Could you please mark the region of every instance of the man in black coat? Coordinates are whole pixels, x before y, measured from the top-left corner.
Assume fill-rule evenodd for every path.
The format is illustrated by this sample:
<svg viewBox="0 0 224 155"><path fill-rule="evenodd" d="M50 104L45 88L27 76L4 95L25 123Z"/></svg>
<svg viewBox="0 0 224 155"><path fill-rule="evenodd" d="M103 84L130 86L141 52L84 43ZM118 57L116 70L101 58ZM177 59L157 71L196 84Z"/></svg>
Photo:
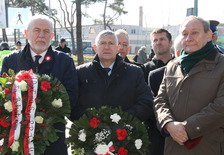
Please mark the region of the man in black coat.
<svg viewBox="0 0 224 155"><path fill-rule="evenodd" d="M122 58L117 54L118 42L116 35L111 30L105 30L100 32L96 38L94 47L97 54L96 55L92 62L78 66L77 68L78 76L79 88L79 92L78 102L74 113L77 119L83 114L87 108L95 107L98 108L104 105L107 105L113 107L121 107L125 111L135 116L141 120L141 121L145 121L153 116L153 111L152 107L153 101L152 95L149 88L145 82L144 79L143 73L140 67L124 62Z"/></svg>
<svg viewBox="0 0 224 155"><path fill-rule="evenodd" d="M148 83L148 84L152 91L153 96L156 97L158 93L160 85L162 81L164 73L166 66L164 66L159 68L158 68L149 72ZM155 125L153 129L152 144L151 155L163 155L165 140L165 139L161 134L159 130L157 128L155 123ZM181 41L181 35L177 36L174 42L174 45L175 57L178 57L182 48Z"/></svg>
<svg viewBox="0 0 224 155"><path fill-rule="evenodd" d="M212 37L212 41L215 46L220 52L224 54L224 48L216 44L216 43L218 39L218 31L217 26L219 25L219 21L213 20L209 20L210 25L210 29L211 29L213 33Z"/></svg>
<svg viewBox="0 0 224 155"><path fill-rule="evenodd" d="M29 43L25 46L23 50L16 52L11 53L11 54L4 58L3 65L1 73L8 72L8 69L13 69L17 73L22 70L28 70L32 69L35 73L52 75L58 78L65 87L68 93L72 109L75 106L78 95L78 90L77 73L75 68L73 59L67 55L61 52L53 51L50 45L50 42L54 35L53 30L53 25L47 16L33 16L31 20L28 24L27 30L25 30L25 34L27 39ZM56 130L60 130L64 133L58 133L59 138L56 142L51 144L45 151L44 155L67 155L67 147L64 142L65 138L65 126L61 123L55 125ZM35 64L35 58L41 56L36 62Z"/></svg>
<svg viewBox="0 0 224 155"><path fill-rule="evenodd" d="M60 42L60 45L58 47L57 46L55 50L61 51L67 54L71 55L71 51L69 47L66 46L66 41L63 37Z"/></svg>
<svg viewBox="0 0 224 155"><path fill-rule="evenodd" d="M137 66L141 67L142 71L145 72L145 68L144 65L136 62L132 62L128 59L127 54L129 53L130 49L129 43L130 43L128 34L125 30L121 29L120 29L115 32L115 33L118 39L118 46L119 44L118 51L119 55L123 58L124 62L125 62L137 65Z"/></svg>
<svg viewBox="0 0 224 155"><path fill-rule="evenodd" d="M172 37L170 33L167 30L163 29L156 29L151 33L150 38L152 46L152 48L155 54L151 61L148 62L144 64L145 68L145 80L148 84L148 78L149 72L155 69L165 66L172 57L171 53L172 41Z"/></svg>

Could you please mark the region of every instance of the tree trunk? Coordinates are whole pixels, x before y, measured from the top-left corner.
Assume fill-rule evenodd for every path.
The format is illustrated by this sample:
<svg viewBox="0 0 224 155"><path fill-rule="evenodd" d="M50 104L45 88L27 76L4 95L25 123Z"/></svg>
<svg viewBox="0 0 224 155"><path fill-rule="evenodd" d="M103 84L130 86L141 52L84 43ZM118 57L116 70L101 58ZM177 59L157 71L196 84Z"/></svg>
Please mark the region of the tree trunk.
<svg viewBox="0 0 224 155"><path fill-rule="evenodd" d="M54 37L55 43L54 41L54 46L57 47L58 46L57 42L58 44L57 39L56 26L56 20L53 18L52 18L54 22Z"/></svg>
<svg viewBox="0 0 224 155"><path fill-rule="evenodd" d="M74 33L73 27L71 27L71 33L72 47L72 52L75 56L76 55L75 46Z"/></svg>
<svg viewBox="0 0 224 155"><path fill-rule="evenodd" d="M77 46L78 61L78 65L80 65L84 63L83 53L82 40L82 25L81 21L82 17L81 6L81 0L76 0L76 12L77 10L76 14L77 20L76 26Z"/></svg>
<svg viewBox="0 0 224 155"><path fill-rule="evenodd" d="M8 42L7 34L6 33L6 29L4 27L2 30L3 40L4 42Z"/></svg>
<svg viewBox="0 0 224 155"><path fill-rule="evenodd" d="M14 41L16 44L17 39L16 36L17 32L16 34L16 29L14 29Z"/></svg>

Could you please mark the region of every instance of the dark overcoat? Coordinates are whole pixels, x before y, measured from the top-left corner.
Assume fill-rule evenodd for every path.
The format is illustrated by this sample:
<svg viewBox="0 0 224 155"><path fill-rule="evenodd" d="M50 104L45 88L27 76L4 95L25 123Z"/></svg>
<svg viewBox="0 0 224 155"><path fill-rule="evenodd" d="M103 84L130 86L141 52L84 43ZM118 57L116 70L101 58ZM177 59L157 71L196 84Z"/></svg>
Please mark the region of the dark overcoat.
<svg viewBox="0 0 224 155"><path fill-rule="evenodd" d="M27 44L22 51L14 52L10 54L4 58L1 73L8 72L9 69L12 69L17 73L22 70L28 70L33 69L34 72L36 72L40 74L48 74L48 75L52 74L53 76L58 78L65 87L68 93L72 109L76 103L78 94L78 89L77 74L74 63L73 59L69 56L62 52L52 50L51 46L49 47L44 59L42 63L41 63L37 68L31 56L30 50L30 46L31 45ZM54 143L49 147L48 146L45 152L45 155L53 155L58 154L63 155L67 155L67 147L64 142L65 138L65 133L58 133L59 139L59 140ZM55 128L56 128L64 132L66 127L62 124L56 124Z"/></svg>
<svg viewBox="0 0 224 155"><path fill-rule="evenodd" d="M84 113L86 108L95 107L99 108L104 105L115 107L121 106L123 110L137 117L141 120L144 121L148 119L153 116L153 111L152 106L153 100L152 95L149 88L145 82L144 79L143 73L140 67L124 62L121 57L117 55L112 72L110 76L108 76L101 66L99 59L97 54L93 61L82 65L77 67L79 86L79 94L76 112L76 120Z"/></svg>

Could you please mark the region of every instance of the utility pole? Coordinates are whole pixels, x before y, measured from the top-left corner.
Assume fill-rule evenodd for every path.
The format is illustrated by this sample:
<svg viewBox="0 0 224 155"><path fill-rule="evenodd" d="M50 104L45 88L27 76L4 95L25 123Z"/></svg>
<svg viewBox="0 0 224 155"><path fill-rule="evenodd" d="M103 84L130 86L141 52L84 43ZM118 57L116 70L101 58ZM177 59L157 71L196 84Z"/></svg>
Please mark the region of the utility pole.
<svg viewBox="0 0 224 155"><path fill-rule="evenodd" d="M194 16L198 16L198 0L194 0Z"/></svg>
<svg viewBox="0 0 224 155"><path fill-rule="evenodd" d="M49 1L49 11L48 9L49 13L49 19L51 16L51 5L50 0Z"/></svg>

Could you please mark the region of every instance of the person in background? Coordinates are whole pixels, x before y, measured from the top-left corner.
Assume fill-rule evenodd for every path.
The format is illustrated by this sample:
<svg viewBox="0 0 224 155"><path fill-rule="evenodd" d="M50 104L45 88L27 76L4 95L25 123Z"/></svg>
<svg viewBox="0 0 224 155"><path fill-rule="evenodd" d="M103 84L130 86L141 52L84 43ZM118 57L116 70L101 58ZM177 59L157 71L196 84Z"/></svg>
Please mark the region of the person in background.
<svg viewBox="0 0 224 155"><path fill-rule="evenodd" d="M17 73L22 70L28 70L32 69L34 73L45 74L50 75L50 74L54 77L58 78L64 86L69 96L71 106L71 110L75 106L78 94L78 89L77 74L73 59L65 53L53 50L50 44L51 40L54 36L53 29L53 25L47 16L42 15L38 15L32 17L28 24L26 31L25 29L25 33L28 43L24 48L24 49L20 51L14 52L6 56L3 62L2 70L1 71L1 76L5 71L7 74L9 69L13 69L15 73ZM59 139L55 142L50 144L46 149L44 155L67 155L67 147L65 143L65 127L63 123L59 123L55 125L55 129L61 131L57 133Z"/></svg>
<svg viewBox="0 0 224 155"><path fill-rule="evenodd" d="M144 46L142 46L138 51L137 63L143 64L147 62L147 60L146 47Z"/></svg>
<svg viewBox="0 0 224 155"><path fill-rule="evenodd" d="M151 61L155 54L152 48L150 51L148 60Z"/></svg>
<svg viewBox="0 0 224 155"><path fill-rule="evenodd" d="M115 32L115 33L118 39L118 46L119 44L118 51L119 55L121 56L125 63L126 62L132 64L134 64L140 67L141 67L141 68L143 71L144 73L144 65L136 62L132 62L128 59L127 54L128 54L130 49L129 42L130 42L129 39L128 33L124 30L122 29L120 29Z"/></svg>
<svg viewBox="0 0 224 155"><path fill-rule="evenodd" d="M170 33L167 30L163 29L156 29L151 33L150 38L151 42L153 51L154 51L155 55L152 60L144 64L145 68L145 80L148 84L148 78L149 72L155 69L165 66L172 58L171 52L172 42L172 37Z"/></svg>
<svg viewBox="0 0 224 155"><path fill-rule="evenodd" d="M15 50L21 50L22 48L22 43L19 41L17 41L15 45Z"/></svg>
<svg viewBox="0 0 224 155"><path fill-rule="evenodd" d="M129 38L128 34L125 30L121 29L120 29L115 32L115 33L118 39L118 46L119 44L118 51L119 55L123 58L124 61L130 63L130 61L127 56L130 50L129 42Z"/></svg>
<svg viewBox="0 0 224 155"><path fill-rule="evenodd" d="M189 155L223 155L224 142L223 144L224 136L224 112L223 114L224 108L224 83L223 79L224 73L224 55L219 52L212 42L212 32L209 26L209 22L199 17L189 16L183 22L180 26L181 41L182 49L179 59L172 60L167 64L164 75L158 94L155 99L154 109L156 114L157 121L159 129L164 136L168 136L165 139L164 155L178 155L182 154Z"/></svg>
<svg viewBox="0 0 224 155"><path fill-rule="evenodd" d="M8 43L4 42L1 44L0 60L0 71L2 67L3 59L4 59L6 55L10 54L12 52L9 50L9 46Z"/></svg>
<svg viewBox="0 0 224 155"><path fill-rule="evenodd" d="M218 31L217 27L219 24L219 22L215 20L209 20L210 24L210 29L211 29L213 33L212 37L212 41L215 45L216 48L222 53L224 53L224 48L216 44L216 43L218 39L218 34L217 36Z"/></svg>
<svg viewBox="0 0 224 155"><path fill-rule="evenodd" d="M71 51L69 47L66 46L66 41L63 37L60 41L60 45L58 47L57 46L55 50L61 51L67 54L71 55Z"/></svg>
<svg viewBox="0 0 224 155"><path fill-rule="evenodd" d="M148 81L148 85L152 91L153 96L156 97L158 93L159 88L163 78L165 68L167 67L165 66L158 68L154 70L150 71ZM153 127L152 139L152 143L151 154L149 155L163 155L165 139L161 134L159 130L157 128L155 123ZM178 36L177 36L174 42L174 46L175 56L176 58L179 57L181 49L182 49L181 43L181 39L182 39L180 35Z"/></svg>
<svg viewBox="0 0 224 155"><path fill-rule="evenodd" d="M87 108L96 107L94 108L99 108L106 105L112 107L121 107L123 111L127 112L138 118L142 121L145 121L153 116L153 110L152 108L153 100L151 92L144 80L144 76L142 70L138 66L127 63L124 63L123 59L118 54L118 41L117 37L114 32L108 30L104 30L99 33L96 38L94 47L96 52L96 54L92 62L87 63L79 66L77 68L79 87L79 95L77 105L73 112L76 116L75 119L79 119L85 112Z"/></svg>

